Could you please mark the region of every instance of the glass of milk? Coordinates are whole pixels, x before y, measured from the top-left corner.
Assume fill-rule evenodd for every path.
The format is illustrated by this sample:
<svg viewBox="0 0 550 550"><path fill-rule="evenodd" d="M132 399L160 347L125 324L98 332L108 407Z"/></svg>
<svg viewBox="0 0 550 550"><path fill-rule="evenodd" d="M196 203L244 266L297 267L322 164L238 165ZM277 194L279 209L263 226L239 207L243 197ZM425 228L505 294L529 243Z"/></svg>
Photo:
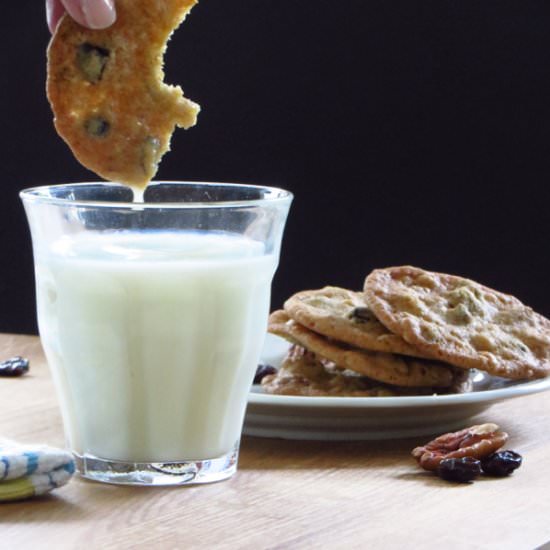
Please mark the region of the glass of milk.
<svg viewBox="0 0 550 550"><path fill-rule="evenodd" d="M178 182L154 182L135 200L131 189L114 183L83 183L34 188L21 193L31 230L35 267L39 331L59 399L68 446L73 451L80 474L94 480L115 483L147 485L175 485L218 481L229 477L236 471L240 436L249 392L265 337L272 278L277 267L283 231L292 196L285 190L248 185Z"/></svg>

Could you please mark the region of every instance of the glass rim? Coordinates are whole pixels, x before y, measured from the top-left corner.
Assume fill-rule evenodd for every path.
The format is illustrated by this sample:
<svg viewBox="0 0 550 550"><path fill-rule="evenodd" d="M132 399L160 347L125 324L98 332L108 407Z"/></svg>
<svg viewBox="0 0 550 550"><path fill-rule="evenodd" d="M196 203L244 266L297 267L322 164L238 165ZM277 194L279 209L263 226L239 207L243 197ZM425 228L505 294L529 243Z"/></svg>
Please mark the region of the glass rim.
<svg viewBox="0 0 550 550"><path fill-rule="evenodd" d="M185 186L219 187L265 191L267 195L261 198L209 201L178 201L156 202L129 202L125 201L73 199L56 197L44 194L47 190L74 187L85 187L98 186L122 188L134 190L130 187L119 183L103 181L97 181L44 185L27 188L20 191L19 196L23 202L32 203L48 204L56 206L132 209L163 209L220 208L262 206L269 204L286 204L293 200L293 194L285 189L269 186L251 184L173 180L152 181L143 191L156 185L169 184Z"/></svg>

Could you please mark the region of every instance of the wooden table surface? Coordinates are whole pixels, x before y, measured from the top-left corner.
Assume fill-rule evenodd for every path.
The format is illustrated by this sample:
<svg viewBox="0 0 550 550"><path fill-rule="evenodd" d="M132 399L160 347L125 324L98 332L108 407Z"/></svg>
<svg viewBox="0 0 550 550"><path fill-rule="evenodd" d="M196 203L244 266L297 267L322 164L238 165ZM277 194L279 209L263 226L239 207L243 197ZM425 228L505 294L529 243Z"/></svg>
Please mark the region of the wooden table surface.
<svg viewBox="0 0 550 550"><path fill-rule="evenodd" d="M209 485L180 488L160 488L112 486L75 479L49 496L17 503L0 504L0 548L332 548L387 548L534 549L550 541L550 394L543 393L502 402L474 419L475 423L494 421L511 435L508 446L524 455L524 466L513 475L503 479L481 479L470 485L450 484L420 470L409 456L411 448L426 441L426 437L382 442L306 442L244 437L238 472L231 480ZM19 379L0 378L0 435L23 442L63 446L62 425L50 377L37 336L0 335L0 358L23 354L31 360L31 373Z"/></svg>

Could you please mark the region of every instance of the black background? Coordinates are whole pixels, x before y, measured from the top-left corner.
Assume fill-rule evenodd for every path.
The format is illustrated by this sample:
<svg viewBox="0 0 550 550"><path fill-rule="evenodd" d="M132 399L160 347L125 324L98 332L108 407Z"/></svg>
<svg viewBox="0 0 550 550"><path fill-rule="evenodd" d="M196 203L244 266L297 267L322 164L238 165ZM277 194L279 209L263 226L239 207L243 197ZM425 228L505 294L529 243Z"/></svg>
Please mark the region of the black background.
<svg viewBox="0 0 550 550"><path fill-rule="evenodd" d="M510 0L330 0L202 0L173 38L166 59L167 82L180 83L188 96L203 106L196 128L175 133L171 152L164 158L157 178L256 183L286 187L295 194L273 291L273 308L297 290L330 284L359 289L367 272L375 267L408 263L435 270L461 274L513 294L546 315L550 315L548 220L550 165L550 2ZM35 332L34 289L30 240L18 192L28 186L98 179L78 164L54 130L44 90L46 46L49 38L42 1L3 2L0 106L2 117L0 140L2 171L0 210L0 332Z"/></svg>

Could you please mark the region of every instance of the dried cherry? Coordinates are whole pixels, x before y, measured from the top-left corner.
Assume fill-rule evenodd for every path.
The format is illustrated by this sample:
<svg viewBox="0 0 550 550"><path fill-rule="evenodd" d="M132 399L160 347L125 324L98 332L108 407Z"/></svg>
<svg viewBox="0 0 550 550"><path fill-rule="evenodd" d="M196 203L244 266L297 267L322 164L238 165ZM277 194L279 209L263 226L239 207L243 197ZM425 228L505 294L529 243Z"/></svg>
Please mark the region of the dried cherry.
<svg viewBox="0 0 550 550"><path fill-rule="evenodd" d="M264 364L259 364L256 371L253 382L255 384L259 384L265 376L274 374L278 371L276 368L270 365Z"/></svg>
<svg viewBox="0 0 550 550"><path fill-rule="evenodd" d="M484 473L491 476L500 477L504 477L510 475L515 470L521 466L522 462L522 456L515 451L507 450L496 452L482 459L481 463L481 467Z"/></svg>
<svg viewBox="0 0 550 550"><path fill-rule="evenodd" d="M436 471L443 480L465 483L472 481L480 475L482 470L480 461L471 457L464 457L462 458L449 458L441 460Z"/></svg>
<svg viewBox="0 0 550 550"><path fill-rule="evenodd" d="M29 361L23 357L17 356L0 363L0 376L5 377L14 377L21 376L29 371Z"/></svg>

